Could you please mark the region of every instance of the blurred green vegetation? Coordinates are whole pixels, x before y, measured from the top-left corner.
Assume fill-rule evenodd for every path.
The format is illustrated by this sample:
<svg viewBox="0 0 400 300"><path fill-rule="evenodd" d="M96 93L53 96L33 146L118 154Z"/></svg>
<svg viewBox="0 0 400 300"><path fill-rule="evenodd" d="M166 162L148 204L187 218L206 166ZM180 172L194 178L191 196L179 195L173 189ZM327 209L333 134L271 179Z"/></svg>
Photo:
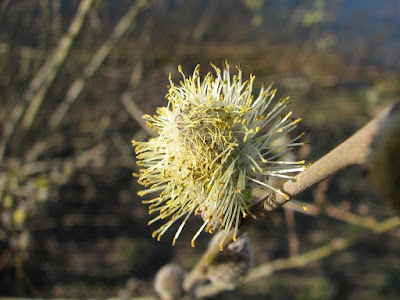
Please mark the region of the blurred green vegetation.
<svg viewBox="0 0 400 300"><path fill-rule="evenodd" d="M181 65L187 74L200 62L203 74L210 70L209 62L219 64L227 58L232 65L241 63L245 73L257 75L256 82L275 83L279 96L291 96L294 116L303 118L301 128L307 131L306 139L309 143L297 155L313 162L349 136L400 95L400 66L391 63L387 54L379 64L366 44L358 44L350 56L340 44L345 27L330 26L337 18L342 5L350 1L264 1L236 0L232 1L170 0L149 1L145 7L139 9L128 31L115 41L111 51L91 76L85 76L84 69L134 2L125 0L117 1L95 0L88 12L82 27L48 89L31 127L19 122L5 146L0 162L0 296L97 297L154 295L151 284L154 274L163 264L173 261L189 270L206 247L209 237L203 233L195 249L190 247L190 239L198 224L188 224L175 247L171 247L171 231L160 243L152 239L147 210L136 193L139 188L131 174L136 168L130 139L140 140L148 137L137 116L143 113L154 113L156 107L165 105L168 73L178 79L177 65ZM400 230L378 237L372 234L369 240L349 249L299 269L285 271L217 297L224 299L397 299L400 295L399 275L400 267ZM39 70L57 47L77 12L80 1L45 0L33 1L22 0L12 1L3 0L0 4L0 108L1 139L4 143L8 127L19 105L25 114L31 100L26 93ZM300 252L310 250L339 236L351 236L364 229L322 214L311 216L296 213L294 226L285 224L285 210L281 209L256 224L248 234L254 242L256 264L289 255L288 235L294 233L300 244ZM375 194L363 171L352 167L305 193L300 200L320 205L334 205L343 211L381 220L394 214ZM57 126L51 126L52 119L76 79L84 78L83 88ZM384 42L388 37L384 28L367 39ZM387 1L388 11L394 1Z"/></svg>

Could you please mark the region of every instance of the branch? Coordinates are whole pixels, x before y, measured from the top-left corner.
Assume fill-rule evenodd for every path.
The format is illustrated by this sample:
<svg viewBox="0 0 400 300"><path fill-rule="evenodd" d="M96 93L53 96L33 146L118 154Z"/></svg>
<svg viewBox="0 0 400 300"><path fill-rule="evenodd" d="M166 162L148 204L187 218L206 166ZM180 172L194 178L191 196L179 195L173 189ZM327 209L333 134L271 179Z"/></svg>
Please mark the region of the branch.
<svg viewBox="0 0 400 300"><path fill-rule="evenodd" d="M341 170L352 165L361 165L365 163L370 151L370 145L374 136L378 131L382 123L391 117L395 114L400 114L399 110L400 102L398 101L390 108L381 113L380 115L368 123L349 138L291 180L285 182L281 189L285 193L292 199L315 184L323 180ZM269 212L276 209L285 204L289 200L276 192L271 192L268 196L261 200L250 208L252 214L255 218L249 218L243 219L240 225L240 233L244 232L254 223L260 218L265 216ZM188 291L192 290L200 278L203 278L206 270L213 261L220 251L218 243L213 243L206 251L186 278L184 284L184 289ZM224 241L224 248L231 242L233 234L232 229Z"/></svg>
<svg viewBox="0 0 400 300"><path fill-rule="evenodd" d="M349 138L302 172L300 173L291 180L285 182L282 187L281 190L289 196L289 200L280 194L272 191L268 196L261 200L252 207L251 211L255 218L262 217L268 212L276 209L283 205L291 199L299 195L308 188L341 170L352 165L364 165L370 152L370 146L374 136L379 130L383 123L396 114L399 114L396 107L400 105L400 102L396 102L393 106L383 112L377 117L368 123ZM244 223L251 222L250 219L246 219Z"/></svg>
<svg viewBox="0 0 400 300"><path fill-rule="evenodd" d="M247 283L261 279L270 276L277 271L285 270L302 267L315 261L322 259L331 255L349 248L365 238L369 238L370 234L363 234L355 238L334 238L328 243L322 246L299 255L293 256L286 258L280 258L253 268L245 278L243 283ZM205 284L207 285L197 287L194 292L195 298L213 297L219 293L227 290L211 284ZM377 223L375 227L370 229L377 234L381 234L400 226L400 217L393 217L379 223Z"/></svg>
<svg viewBox="0 0 400 300"><path fill-rule="evenodd" d="M11 113L9 122L6 123L4 129L4 135L0 144L0 159L2 158L6 149L8 142L14 131L24 112L27 105L29 105L22 125L26 128L30 127L48 89L53 82L59 70L69 53L72 45L76 37L80 31L87 15L94 1L92 0L86 0L81 2L76 15L71 23L67 33L61 38L56 49L53 52L48 58L32 80L27 90L23 96L24 100L21 104L16 105Z"/></svg>
<svg viewBox="0 0 400 300"><path fill-rule="evenodd" d="M39 109L47 91L53 82L61 66L67 57L77 36L82 29L88 13L94 2L93 0L86 0L80 3L77 13L69 28L68 32L61 38L57 47L49 57L39 71L33 80L32 80L25 97L31 100L24 117L22 126L29 129Z"/></svg>
<svg viewBox="0 0 400 300"><path fill-rule="evenodd" d="M259 266L250 271L244 281L246 283L268 276L275 272L275 271L289 269L298 267L302 267L314 261L319 260L332 254L346 249L350 247L365 238L371 236L364 234L353 239L347 238L337 238L333 240L325 245L302 254L288 258L278 259L268 263ZM400 225L400 217L393 217L376 224L376 225L372 230L377 234L381 234L397 227Z"/></svg>
<svg viewBox="0 0 400 300"><path fill-rule="evenodd" d="M134 2L134 3L127 12L120 20L109 37L101 46L84 69L82 75L72 84L63 100L55 111L50 120L50 126L53 130L58 127L70 107L80 95L84 88L88 79L91 78L100 67L115 45L129 29L139 13L145 8L150 1L148 0L139 0Z"/></svg>
<svg viewBox="0 0 400 300"><path fill-rule="evenodd" d="M149 136L156 137L156 133L147 126L145 121L143 119L143 113L139 107L136 104L132 98L132 93L128 91L127 91L123 93L121 97L121 101L124 107L129 114L142 128Z"/></svg>

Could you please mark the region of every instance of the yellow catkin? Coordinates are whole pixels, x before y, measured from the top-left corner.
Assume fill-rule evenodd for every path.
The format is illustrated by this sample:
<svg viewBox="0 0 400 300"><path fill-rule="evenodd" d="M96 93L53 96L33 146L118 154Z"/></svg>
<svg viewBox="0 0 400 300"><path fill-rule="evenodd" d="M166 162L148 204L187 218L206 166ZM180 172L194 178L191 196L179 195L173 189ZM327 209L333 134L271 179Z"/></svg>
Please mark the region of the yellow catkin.
<svg viewBox="0 0 400 300"><path fill-rule="evenodd" d="M256 187L277 191L276 187L270 186L262 178L286 176L290 178L305 168L305 161L279 161L285 152L303 144L298 141L302 134L294 138L282 138L296 127L301 119L291 119L292 113L285 110L289 104L288 98L274 100L276 90L264 85L258 95L252 93L255 76L251 75L248 80L242 81L243 76L241 67L236 68L236 74L232 75L226 61L221 69L213 64L214 73L210 72L202 80L200 76L200 66L196 66L192 76L186 77L181 66L177 66L182 78L179 84L175 84L169 75L169 88L166 97L168 103L166 107L157 108L155 116L144 115L147 125L160 135L145 142L132 141L136 153L137 165L141 167L138 173L132 173L145 188L137 194L143 196L154 193L152 200L143 200L149 207L149 213L155 215L149 224L160 221L164 223L151 235L159 240L172 224L179 219L180 225L173 239L174 245L191 214L201 216L204 222L191 241L192 247L201 231L213 233L220 229L226 233L233 228L235 240L240 219L250 214L250 193L244 192ZM289 196L277 190L285 197Z"/></svg>

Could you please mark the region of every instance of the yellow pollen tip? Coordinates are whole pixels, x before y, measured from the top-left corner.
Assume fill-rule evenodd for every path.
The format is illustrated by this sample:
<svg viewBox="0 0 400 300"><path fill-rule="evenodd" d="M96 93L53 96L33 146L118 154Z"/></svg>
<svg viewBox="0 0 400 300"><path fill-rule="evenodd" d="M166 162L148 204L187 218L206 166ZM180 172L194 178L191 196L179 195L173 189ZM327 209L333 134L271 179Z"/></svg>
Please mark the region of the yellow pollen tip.
<svg viewBox="0 0 400 300"><path fill-rule="evenodd" d="M195 247L195 240L191 240L191 246L194 247Z"/></svg>
<svg viewBox="0 0 400 300"><path fill-rule="evenodd" d="M176 240L176 238L173 238L172 245L173 246L175 246Z"/></svg>
<svg viewBox="0 0 400 300"><path fill-rule="evenodd" d="M155 231L152 233L152 237L155 238L158 233L159 232Z"/></svg>
<svg viewBox="0 0 400 300"><path fill-rule="evenodd" d="M308 206L303 204L302 207L304 211L308 211L309 210Z"/></svg>
<svg viewBox="0 0 400 300"><path fill-rule="evenodd" d="M232 239L235 243L237 240L237 236L235 234L232 238Z"/></svg>
<svg viewBox="0 0 400 300"><path fill-rule="evenodd" d="M219 246L221 253L223 250L223 246L224 248L223 242L220 242Z"/></svg>
<svg viewBox="0 0 400 300"><path fill-rule="evenodd" d="M289 200L290 199L289 195L288 195L284 193L283 195L286 200Z"/></svg>
<svg viewBox="0 0 400 300"><path fill-rule="evenodd" d="M149 209L155 209L153 208L157 207L158 204L156 203L152 204L149 206Z"/></svg>

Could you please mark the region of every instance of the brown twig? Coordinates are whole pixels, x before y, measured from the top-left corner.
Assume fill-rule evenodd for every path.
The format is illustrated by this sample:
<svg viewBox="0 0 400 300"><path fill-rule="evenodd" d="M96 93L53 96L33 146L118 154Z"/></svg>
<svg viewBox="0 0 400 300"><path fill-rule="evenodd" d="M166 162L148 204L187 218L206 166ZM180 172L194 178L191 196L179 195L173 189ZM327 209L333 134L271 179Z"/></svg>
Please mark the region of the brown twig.
<svg viewBox="0 0 400 300"><path fill-rule="evenodd" d="M296 233L296 231L295 214L293 210L287 209L285 209L285 218L287 230L287 235L289 251L290 256L294 256L298 254L299 246L300 248L300 243Z"/></svg>
<svg viewBox="0 0 400 300"><path fill-rule="evenodd" d="M129 115L138 123L147 134L153 137L157 136L156 132L155 132L148 127L142 117L143 117L143 113L140 109L136 104L132 98L132 93L128 91L125 91L121 97L121 101Z"/></svg>
<svg viewBox="0 0 400 300"><path fill-rule="evenodd" d="M243 282L247 283L262 278L264 278L279 270L291 269L292 268L301 267L314 261L319 260L332 254L346 249L369 236L370 238L370 234L364 234L352 239L350 238L335 238L325 245L302 254L288 258L278 259L268 263L259 266L250 271ZM369 228L377 234L381 234L397 227L400 225L400 217L393 217L376 224L374 228Z"/></svg>

